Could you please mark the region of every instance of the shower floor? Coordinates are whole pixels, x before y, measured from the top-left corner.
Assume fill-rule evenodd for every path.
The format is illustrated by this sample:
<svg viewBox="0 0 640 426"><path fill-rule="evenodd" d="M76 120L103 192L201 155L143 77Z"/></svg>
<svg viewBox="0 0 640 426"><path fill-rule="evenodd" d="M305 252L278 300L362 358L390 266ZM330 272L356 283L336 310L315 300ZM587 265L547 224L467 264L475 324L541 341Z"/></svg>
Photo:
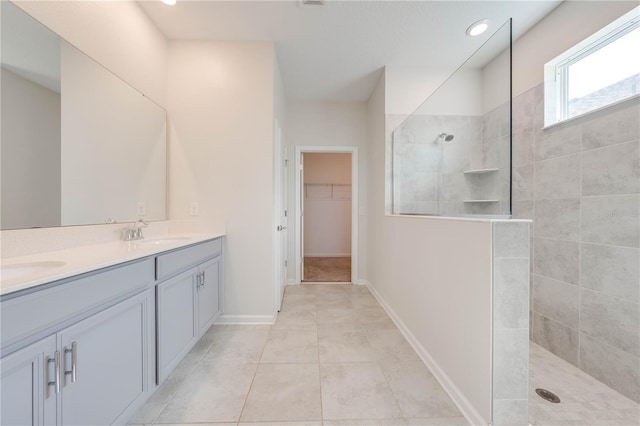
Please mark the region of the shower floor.
<svg viewBox="0 0 640 426"><path fill-rule="evenodd" d="M628 426L635 426L640 425L640 405L612 389L531 341L530 348L529 416L531 425L559 426L564 425L589 426L593 425ZM556 394L562 401L557 404L545 401L535 393L535 388L544 388Z"/></svg>

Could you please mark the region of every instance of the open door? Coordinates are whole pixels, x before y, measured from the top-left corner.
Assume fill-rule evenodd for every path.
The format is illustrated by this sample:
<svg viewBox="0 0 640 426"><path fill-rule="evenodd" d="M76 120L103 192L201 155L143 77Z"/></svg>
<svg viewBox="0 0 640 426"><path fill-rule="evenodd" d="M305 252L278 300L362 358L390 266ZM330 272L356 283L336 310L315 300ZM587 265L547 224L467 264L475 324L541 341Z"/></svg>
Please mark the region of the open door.
<svg viewBox="0 0 640 426"><path fill-rule="evenodd" d="M300 189L299 199L300 204L299 209L300 207L300 245L302 252L300 260L300 280L303 281L304 279L304 231L304 201L305 197L304 172L304 155L300 155L300 167L298 171L299 175Z"/></svg>
<svg viewBox="0 0 640 426"><path fill-rule="evenodd" d="M276 306L278 311L280 311L287 281L288 271L288 234L287 229L288 223L287 200L287 168L288 164L287 157L287 148L282 139L282 131L277 120L275 120L275 157L276 162L275 177L275 212L277 236L275 243L276 247L276 254L275 258L276 266Z"/></svg>

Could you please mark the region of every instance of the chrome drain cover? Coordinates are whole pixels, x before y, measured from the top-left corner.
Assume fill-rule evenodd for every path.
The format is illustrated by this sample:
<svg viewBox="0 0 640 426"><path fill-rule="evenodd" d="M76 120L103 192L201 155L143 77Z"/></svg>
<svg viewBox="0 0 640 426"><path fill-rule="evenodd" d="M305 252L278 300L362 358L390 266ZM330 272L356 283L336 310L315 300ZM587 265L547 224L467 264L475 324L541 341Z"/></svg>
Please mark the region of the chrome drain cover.
<svg viewBox="0 0 640 426"><path fill-rule="evenodd" d="M549 391L545 389L538 388L535 391L540 397L550 402L555 403L560 403L561 401L559 397L552 392Z"/></svg>

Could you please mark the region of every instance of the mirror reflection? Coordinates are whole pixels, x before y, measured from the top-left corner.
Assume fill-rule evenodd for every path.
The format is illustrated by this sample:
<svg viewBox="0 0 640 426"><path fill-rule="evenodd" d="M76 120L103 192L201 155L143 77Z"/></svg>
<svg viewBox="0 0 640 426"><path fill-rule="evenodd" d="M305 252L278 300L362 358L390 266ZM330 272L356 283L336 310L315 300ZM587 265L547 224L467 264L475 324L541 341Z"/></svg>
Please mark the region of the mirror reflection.
<svg viewBox="0 0 640 426"><path fill-rule="evenodd" d="M161 220L166 219L166 112L162 108L9 2L2 2L1 42L2 53L1 70L1 229L9 229L94 224L112 221Z"/></svg>

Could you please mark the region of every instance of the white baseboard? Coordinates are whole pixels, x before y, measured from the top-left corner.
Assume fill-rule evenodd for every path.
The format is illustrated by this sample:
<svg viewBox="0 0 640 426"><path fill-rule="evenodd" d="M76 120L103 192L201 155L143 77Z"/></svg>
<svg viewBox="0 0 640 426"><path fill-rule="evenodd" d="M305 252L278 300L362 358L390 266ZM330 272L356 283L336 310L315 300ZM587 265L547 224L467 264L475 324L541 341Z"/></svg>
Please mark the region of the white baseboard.
<svg viewBox="0 0 640 426"><path fill-rule="evenodd" d="M215 324L243 324L252 325L250 324L259 325L270 325L274 323L276 318L275 314L273 315L222 315L215 320Z"/></svg>
<svg viewBox="0 0 640 426"><path fill-rule="evenodd" d="M419 342L395 312L369 282L365 280L359 280L365 282L371 292L416 352L457 406L466 419L473 425L487 425L488 423L477 411L452 381L442 368L438 365L429 353Z"/></svg>
<svg viewBox="0 0 640 426"><path fill-rule="evenodd" d="M360 279L353 283L355 285L361 285L366 286L370 288L372 292L374 291L372 288L372 287L368 280L364 279Z"/></svg>
<svg viewBox="0 0 640 426"><path fill-rule="evenodd" d="M288 279L287 282L287 286L296 285L300 285L301 283L295 279Z"/></svg>

